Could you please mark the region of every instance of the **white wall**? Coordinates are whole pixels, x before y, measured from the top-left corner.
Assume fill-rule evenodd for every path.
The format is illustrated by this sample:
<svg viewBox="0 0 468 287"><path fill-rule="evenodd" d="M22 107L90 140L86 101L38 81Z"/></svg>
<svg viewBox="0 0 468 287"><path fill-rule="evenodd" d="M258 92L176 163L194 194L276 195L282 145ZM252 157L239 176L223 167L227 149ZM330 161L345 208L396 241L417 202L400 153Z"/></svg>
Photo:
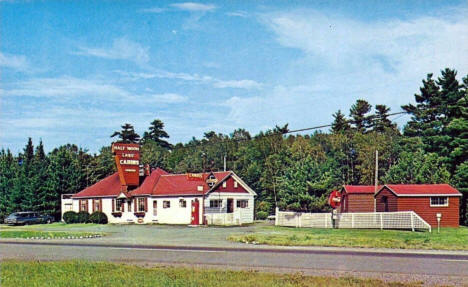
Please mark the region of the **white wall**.
<svg viewBox="0 0 468 287"><path fill-rule="evenodd" d="M236 193L216 192L212 192L205 200L205 206L206 214L209 219L209 224L215 224L219 225L230 224L235 224L252 223L254 220L254 196L250 194L246 193ZM232 216L228 215L224 215L227 209L227 199L231 197L234 201L234 208ZM210 200L222 200L222 204L221 213L217 210L210 207ZM248 206L245 208L237 208L237 200L248 200Z"/></svg>

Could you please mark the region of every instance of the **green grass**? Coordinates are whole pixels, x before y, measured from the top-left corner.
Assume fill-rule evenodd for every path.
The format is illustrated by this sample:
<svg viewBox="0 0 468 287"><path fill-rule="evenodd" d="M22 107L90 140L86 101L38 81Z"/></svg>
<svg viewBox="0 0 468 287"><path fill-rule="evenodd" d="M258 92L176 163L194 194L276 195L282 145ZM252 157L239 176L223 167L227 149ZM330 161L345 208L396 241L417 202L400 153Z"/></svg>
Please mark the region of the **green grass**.
<svg viewBox="0 0 468 287"><path fill-rule="evenodd" d="M79 232L57 231L46 231L24 230L0 230L0 238L43 238L47 239L60 238L64 238L73 237L77 238L90 236L94 236L98 235L103 236L103 233L89 232Z"/></svg>
<svg viewBox="0 0 468 287"><path fill-rule="evenodd" d="M305 276L300 274L285 275L250 271L232 271L211 269L200 269L173 267L154 267L150 268L131 265L99 262L74 261L52 262L12 261L3 261L1 265L0 280L3 287L32 286L122 286L128 287L137 286L159 286L163 287L170 286L233 286L237 287L252 286L258 287L275 286L329 286L333 287L356 286L373 286L377 287L390 286L396 287L401 286L422 286L422 283L388 283L373 279L362 279L349 277L339 278Z"/></svg>
<svg viewBox="0 0 468 287"><path fill-rule="evenodd" d="M442 228L439 234L435 229L432 233L426 232L419 232L388 230L335 229L292 228L272 226L260 228L258 232L240 235L230 235L227 240L248 243L254 243L271 245L294 246L317 246L350 247L385 248L412 249L464 250L468 250L468 227L450 228Z"/></svg>
<svg viewBox="0 0 468 287"><path fill-rule="evenodd" d="M5 229L41 229L45 228L50 229L58 228L63 229L70 229L77 228L90 227L103 226L105 225L98 224L88 223L68 224L60 222L55 222L57 223L48 224L44 224L26 225L28 226L22 225L2 225L0 226L0 230Z"/></svg>

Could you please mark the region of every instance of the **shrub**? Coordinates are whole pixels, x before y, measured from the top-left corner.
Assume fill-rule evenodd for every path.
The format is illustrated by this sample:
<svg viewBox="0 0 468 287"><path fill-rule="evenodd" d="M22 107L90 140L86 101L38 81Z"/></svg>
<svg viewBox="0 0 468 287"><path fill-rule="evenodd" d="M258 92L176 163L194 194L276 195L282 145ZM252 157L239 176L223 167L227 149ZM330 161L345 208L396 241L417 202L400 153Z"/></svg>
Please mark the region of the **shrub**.
<svg viewBox="0 0 468 287"><path fill-rule="evenodd" d="M268 202L264 201L260 201L257 205L257 209L258 211L269 212L271 209L271 204Z"/></svg>
<svg viewBox="0 0 468 287"><path fill-rule="evenodd" d="M256 218L260 220L264 220L267 219L268 215L268 213L264 211L258 211L256 215Z"/></svg>
<svg viewBox="0 0 468 287"><path fill-rule="evenodd" d="M89 221L89 216L90 216L88 212L86 211L80 211L77 215L77 223L88 223Z"/></svg>
<svg viewBox="0 0 468 287"><path fill-rule="evenodd" d="M68 211L63 214L63 220L68 224L77 223L78 219L78 213L77 213L73 211Z"/></svg>
<svg viewBox="0 0 468 287"><path fill-rule="evenodd" d="M91 223L100 224L106 224L108 223L108 219L105 213L99 211L95 211L97 212L92 213L89 218L89 222Z"/></svg>

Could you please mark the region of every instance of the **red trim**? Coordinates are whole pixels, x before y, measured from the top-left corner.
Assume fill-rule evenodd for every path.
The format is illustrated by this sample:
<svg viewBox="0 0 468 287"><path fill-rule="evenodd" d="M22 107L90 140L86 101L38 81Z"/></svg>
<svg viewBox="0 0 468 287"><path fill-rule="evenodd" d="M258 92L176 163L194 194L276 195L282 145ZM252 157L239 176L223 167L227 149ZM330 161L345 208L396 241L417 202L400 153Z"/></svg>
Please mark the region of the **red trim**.
<svg viewBox="0 0 468 287"><path fill-rule="evenodd" d="M112 212L115 212L115 199L112 199Z"/></svg>
<svg viewBox="0 0 468 287"><path fill-rule="evenodd" d="M99 201L99 211L102 212L102 198L100 198Z"/></svg>

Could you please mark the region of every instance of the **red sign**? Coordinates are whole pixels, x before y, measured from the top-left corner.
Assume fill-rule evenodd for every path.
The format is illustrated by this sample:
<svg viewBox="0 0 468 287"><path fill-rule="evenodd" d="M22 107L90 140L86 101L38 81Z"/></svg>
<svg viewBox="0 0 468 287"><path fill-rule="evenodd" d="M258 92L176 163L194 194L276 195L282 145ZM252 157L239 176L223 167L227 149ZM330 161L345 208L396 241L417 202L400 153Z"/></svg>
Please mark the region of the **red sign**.
<svg viewBox="0 0 468 287"><path fill-rule="evenodd" d="M140 153L140 146L137 144L113 143L112 146L112 151L115 156L116 165L119 173L119 177L122 185L129 186L139 186L139 175Z"/></svg>
<svg viewBox="0 0 468 287"><path fill-rule="evenodd" d="M187 179L190 181L202 181L203 179L203 174L199 173L187 173Z"/></svg>
<svg viewBox="0 0 468 287"><path fill-rule="evenodd" d="M338 191L335 190L330 193L328 201L329 205L334 209L340 206L341 200L341 193Z"/></svg>

